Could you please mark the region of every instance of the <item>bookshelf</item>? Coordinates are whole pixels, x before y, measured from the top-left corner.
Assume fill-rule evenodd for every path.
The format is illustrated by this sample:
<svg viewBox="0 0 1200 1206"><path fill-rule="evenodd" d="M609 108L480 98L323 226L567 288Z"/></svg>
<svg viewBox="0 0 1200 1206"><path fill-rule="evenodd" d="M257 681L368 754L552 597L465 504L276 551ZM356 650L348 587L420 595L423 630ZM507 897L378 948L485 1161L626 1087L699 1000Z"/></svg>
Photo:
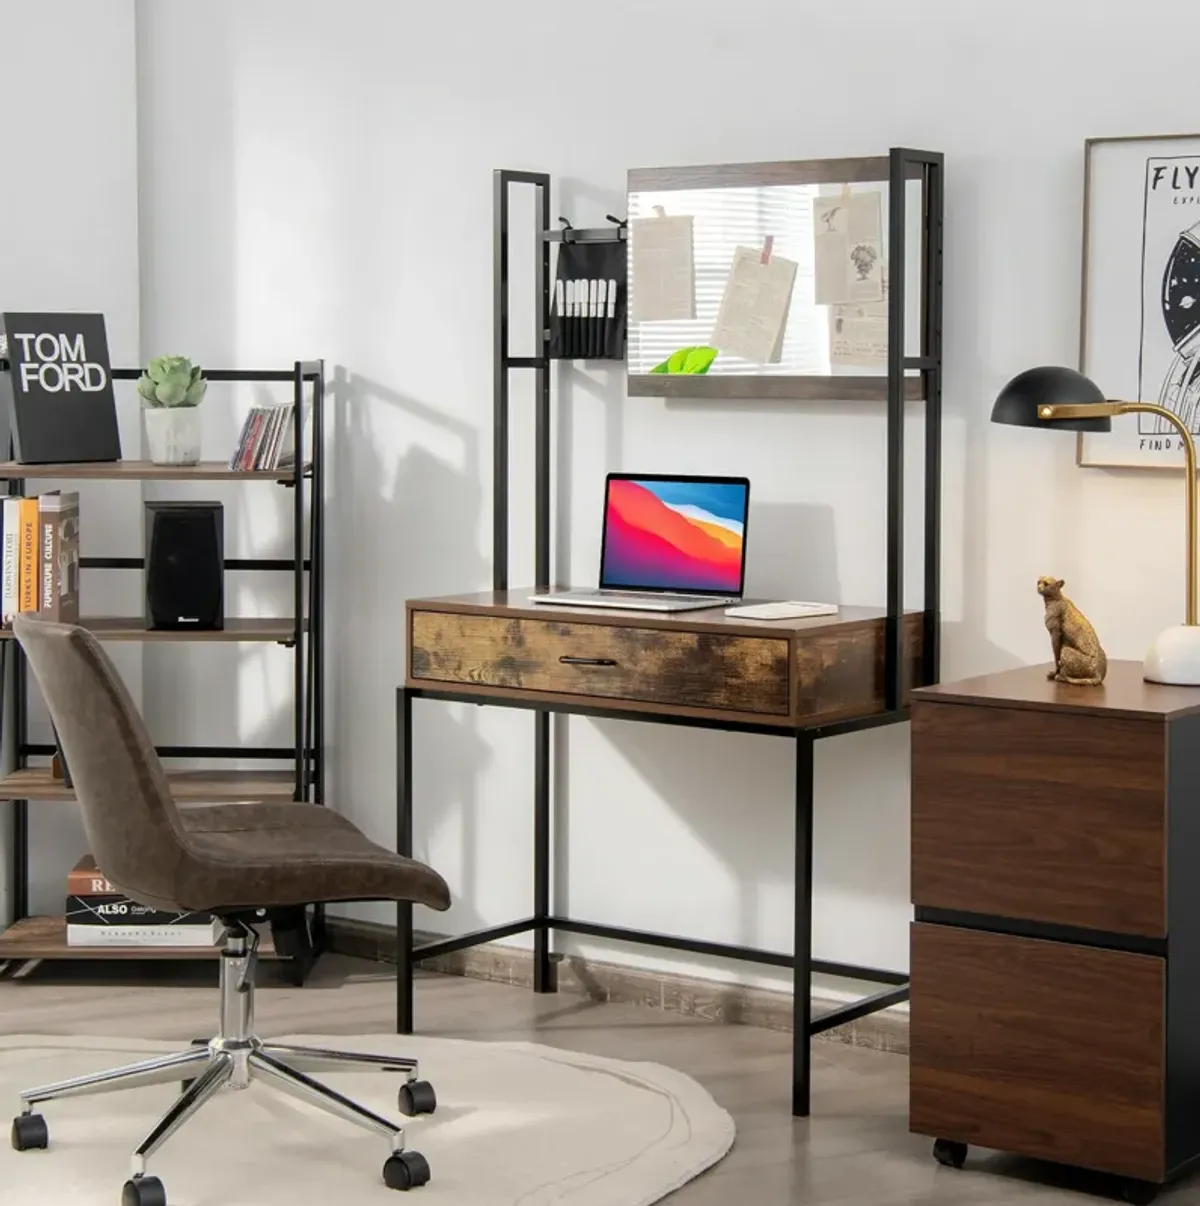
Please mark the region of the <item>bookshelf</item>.
<svg viewBox="0 0 1200 1206"><path fill-rule="evenodd" d="M0 461L0 479L17 479L29 480L48 479L151 481L173 480L186 481L255 480L291 484L296 479L292 468L276 470L233 470L224 462L206 462L185 466L158 465L148 461L122 461L117 462L31 464L27 465L12 461ZM309 461L302 468L302 478L311 476L313 465Z"/></svg>
<svg viewBox="0 0 1200 1206"><path fill-rule="evenodd" d="M0 494L23 494L31 481L228 481L289 489L292 493L292 556L272 559L225 559L224 570L286 574L292 576L292 606L287 616L226 617L221 630L151 630L142 616L85 616L79 622L104 642L268 643L287 650L293 660L293 740L290 745L253 747L208 745L159 746L173 794L180 805L265 800L324 803L323 496L323 433L324 367L321 361L296 361L291 368L272 370L204 370L209 381L289 383L292 387L298 450L302 430L311 432L311 459L281 470L231 470L226 462L204 462L188 466L158 465L145 460L81 463L29 464L0 460ZM0 967L51 960L113 960L216 959L216 948L148 947L99 948L67 946L65 916L29 916L29 808L74 803L75 792L53 776L49 762L54 747L30 742L28 731L28 674L24 657L10 629L0 629L0 655L13 704L2 717L4 737L15 751L15 765L0 778L0 799L13 802L11 877L15 920L0 936ZM302 983L322 943L323 917L320 908L314 912L309 950L290 958L294 983ZM238 760L272 764L275 769L172 769L171 760L218 762ZM81 569L143 571L143 558L81 557ZM135 380L141 369L113 369L115 380ZM279 959L266 933L259 953Z"/></svg>
<svg viewBox="0 0 1200 1206"><path fill-rule="evenodd" d="M17 921L6 931L0 944L0 962L26 962L53 960L112 960L128 962L151 960L200 960L217 958L217 951L211 948L183 947L84 947L67 945L65 917L35 916ZM276 952L269 932L263 934L258 953L260 959L282 958Z"/></svg>

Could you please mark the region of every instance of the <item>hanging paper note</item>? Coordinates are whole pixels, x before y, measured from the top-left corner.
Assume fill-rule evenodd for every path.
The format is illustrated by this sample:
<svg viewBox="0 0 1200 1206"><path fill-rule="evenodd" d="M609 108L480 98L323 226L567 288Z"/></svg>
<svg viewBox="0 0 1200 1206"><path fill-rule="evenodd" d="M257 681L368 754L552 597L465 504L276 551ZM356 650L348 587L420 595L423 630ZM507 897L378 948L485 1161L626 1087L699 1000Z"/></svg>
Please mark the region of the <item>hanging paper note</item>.
<svg viewBox="0 0 1200 1206"><path fill-rule="evenodd" d="M817 196L813 204L815 301L819 305L877 301L882 298L882 262L881 194L877 191L853 192L845 188L839 195Z"/></svg>
<svg viewBox="0 0 1200 1206"><path fill-rule="evenodd" d="M761 248L738 247L735 252L710 343L719 350L755 363L778 363L781 359L783 340L797 268L795 261L772 255L765 263Z"/></svg>
<svg viewBox="0 0 1200 1206"><path fill-rule="evenodd" d="M831 365L839 367L862 367L886 365L888 354L888 317L886 263L881 269L883 300L876 302L858 302L844 303L831 307L829 312L830 358Z"/></svg>
<svg viewBox="0 0 1200 1206"><path fill-rule="evenodd" d="M632 279L630 290L630 322L647 322L695 319L693 220L691 215L668 215L660 213L652 217L632 219L629 224Z"/></svg>

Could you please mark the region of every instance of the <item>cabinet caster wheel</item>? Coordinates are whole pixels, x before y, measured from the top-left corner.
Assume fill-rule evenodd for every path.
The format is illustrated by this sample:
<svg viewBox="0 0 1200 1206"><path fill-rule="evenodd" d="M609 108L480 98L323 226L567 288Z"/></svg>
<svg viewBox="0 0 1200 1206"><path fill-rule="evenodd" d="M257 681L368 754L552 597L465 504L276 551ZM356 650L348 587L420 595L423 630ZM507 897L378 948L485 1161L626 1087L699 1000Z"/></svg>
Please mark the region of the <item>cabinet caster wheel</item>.
<svg viewBox="0 0 1200 1206"><path fill-rule="evenodd" d="M11 1144L14 1150L21 1151L48 1148L48 1129L44 1117L39 1114L22 1114L13 1119L11 1131Z"/></svg>
<svg viewBox="0 0 1200 1206"><path fill-rule="evenodd" d="M940 1165L957 1169L961 1169L965 1162L968 1151L968 1145L957 1141L939 1138L933 1144L933 1156Z"/></svg>
<svg viewBox="0 0 1200 1206"><path fill-rule="evenodd" d="M437 1105L436 1095L433 1086L427 1081L417 1080L408 1082L401 1086L398 1096L398 1107L401 1114L410 1117L434 1113Z"/></svg>
<svg viewBox="0 0 1200 1206"><path fill-rule="evenodd" d="M419 1152L407 1151L394 1154L388 1158L383 1169L383 1179L388 1188L401 1191L405 1191L425 1185L430 1179L431 1174L428 1162Z"/></svg>
<svg viewBox="0 0 1200 1206"><path fill-rule="evenodd" d="M121 1206L167 1206L167 1200L162 1182L156 1176L135 1176L126 1182L122 1191Z"/></svg>
<svg viewBox="0 0 1200 1206"><path fill-rule="evenodd" d="M1161 1187L1155 1183L1132 1179L1122 1180L1121 1187L1121 1194L1122 1200L1135 1206L1149 1206L1157 1197Z"/></svg>

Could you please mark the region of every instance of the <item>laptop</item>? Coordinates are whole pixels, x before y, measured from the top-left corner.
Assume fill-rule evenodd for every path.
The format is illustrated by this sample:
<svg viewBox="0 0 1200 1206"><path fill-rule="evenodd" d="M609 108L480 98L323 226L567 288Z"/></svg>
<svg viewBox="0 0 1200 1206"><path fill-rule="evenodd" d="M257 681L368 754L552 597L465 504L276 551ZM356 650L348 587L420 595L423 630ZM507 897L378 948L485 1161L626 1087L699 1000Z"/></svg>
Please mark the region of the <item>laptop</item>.
<svg viewBox="0 0 1200 1206"><path fill-rule="evenodd" d="M599 588L554 590L530 596L530 603L662 612L672 612L717 607L743 597L750 480L740 477L611 474L607 475Z"/></svg>

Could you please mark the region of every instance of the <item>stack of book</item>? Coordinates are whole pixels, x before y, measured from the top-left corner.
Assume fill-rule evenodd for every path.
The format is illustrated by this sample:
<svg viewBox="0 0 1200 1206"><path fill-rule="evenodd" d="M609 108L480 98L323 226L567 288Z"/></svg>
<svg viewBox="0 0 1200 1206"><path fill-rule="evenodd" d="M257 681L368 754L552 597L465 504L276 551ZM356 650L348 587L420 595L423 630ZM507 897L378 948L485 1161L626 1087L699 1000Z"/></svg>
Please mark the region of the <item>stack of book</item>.
<svg viewBox="0 0 1200 1206"><path fill-rule="evenodd" d="M229 462L229 469L242 471L259 470L272 471L291 468L294 462L294 403L260 406L252 409L243 427L238 446Z"/></svg>
<svg viewBox="0 0 1200 1206"><path fill-rule="evenodd" d="M34 497L5 497L0 512L0 614L6 627L19 612L35 611L50 619L75 623L79 618L80 549L79 540L79 493L55 491Z"/></svg>
<svg viewBox="0 0 1200 1206"><path fill-rule="evenodd" d="M221 940L223 929L221 922L208 914L160 911L132 901L107 880L97 868L93 856L87 855L79 861L68 877L66 911L68 946L189 947L213 947Z"/></svg>

